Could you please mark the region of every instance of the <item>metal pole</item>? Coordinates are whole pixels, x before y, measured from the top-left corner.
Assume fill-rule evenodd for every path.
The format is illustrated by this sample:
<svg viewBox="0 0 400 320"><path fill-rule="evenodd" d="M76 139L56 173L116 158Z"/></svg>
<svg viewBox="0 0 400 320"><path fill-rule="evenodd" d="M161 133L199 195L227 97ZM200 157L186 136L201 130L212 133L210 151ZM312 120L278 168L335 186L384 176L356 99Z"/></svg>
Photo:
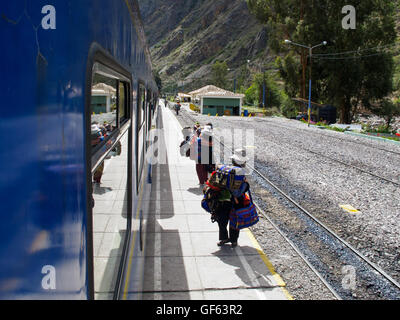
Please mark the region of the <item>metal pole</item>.
<svg viewBox="0 0 400 320"><path fill-rule="evenodd" d="M308 47L304 45L296 43L290 40L286 39L284 43L296 45L301 47L309 49L310 55L310 69L309 84L309 94L308 113L308 126L310 126L311 112L311 99L312 79L312 49L323 45L327 45L327 42L325 41L313 47L310 46Z"/></svg>
<svg viewBox="0 0 400 320"><path fill-rule="evenodd" d="M312 63L311 65L312 57L312 47L309 48L310 52L310 68L309 85L309 96L308 113L308 127L310 126L311 116L311 102L312 78Z"/></svg>
<svg viewBox="0 0 400 320"><path fill-rule="evenodd" d="M264 79L263 86L263 108L266 109L266 84Z"/></svg>

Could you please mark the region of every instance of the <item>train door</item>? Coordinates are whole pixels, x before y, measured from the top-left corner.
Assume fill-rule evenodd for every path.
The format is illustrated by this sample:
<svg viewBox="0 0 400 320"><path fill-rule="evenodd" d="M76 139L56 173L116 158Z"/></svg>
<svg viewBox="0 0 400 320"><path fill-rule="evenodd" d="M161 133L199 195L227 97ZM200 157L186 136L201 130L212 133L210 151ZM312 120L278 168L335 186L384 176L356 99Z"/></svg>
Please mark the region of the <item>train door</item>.
<svg viewBox="0 0 400 320"><path fill-rule="evenodd" d="M95 63L92 76L90 111L91 170L92 208L93 238L93 262L94 298L104 300L113 299L117 296L122 267L130 231L132 204L132 170L131 166L132 152L132 133L131 126L132 122L131 97L131 82L127 77L99 63Z"/></svg>

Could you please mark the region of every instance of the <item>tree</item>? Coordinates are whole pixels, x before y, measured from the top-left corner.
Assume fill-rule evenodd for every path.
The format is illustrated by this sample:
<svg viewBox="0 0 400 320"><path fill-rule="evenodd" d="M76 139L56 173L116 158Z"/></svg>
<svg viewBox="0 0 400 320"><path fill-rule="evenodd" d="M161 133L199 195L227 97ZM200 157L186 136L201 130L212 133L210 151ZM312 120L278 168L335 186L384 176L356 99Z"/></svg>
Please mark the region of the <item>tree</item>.
<svg viewBox="0 0 400 320"><path fill-rule="evenodd" d="M264 103L263 99L264 95L264 83L265 85L265 104L264 108L269 107L275 107L279 108L281 102L280 97L279 90L276 85L274 80L272 79L270 75L265 72L263 73L259 73L254 76L253 84L257 87L257 94L258 100L260 107Z"/></svg>
<svg viewBox="0 0 400 320"><path fill-rule="evenodd" d="M254 84L252 84L245 92L245 103L248 104L254 104L257 100L258 94L257 90L257 86Z"/></svg>
<svg viewBox="0 0 400 320"><path fill-rule="evenodd" d="M221 62L217 61L212 67L212 78L215 86L222 88L226 88L227 82L226 77L228 73L228 67L226 62Z"/></svg>
<svg viewBox="0 0 400 320"><path fill-rule="evenodd" d="M258 103L260 107L263 103L263 88L265 83L266 106L263 107L275 107L279 108L282 102L282 98L278 88L273 80L270 75L266 73L259 73L255 74L252 85L245 92L246 103L252 103L250 104Z"/></svg>
<svg viewBox="0 0 400 320"><path fill-rule="evenodd" d="M307 69L311 67L307 49L284 44L283 40L288 39L301 44L312 46L327 40L328 46L319 48L313 54L311 76L313 81L312 96L314 101L333 103L338 107L340 114L340 123L350 123L357 108L361 104L367 108L371 108L373 102L384 98L393 90L393 59L391 54L381 47L388 48L395 43L396 36L394 18L396 0L355 0L351 2L356 10L356 29L343 29L342 20L345 16L342 12L342 8L349 3L344 0L302 0L298 1L288 0L247 0L250 11L260 20L268 24L270 32L270 46L278 54L283 56L278 62L281 75L286 83L285 88L287 93L292 96L294 92L299 92L300 97L306 98L307 84L306 86ZM293 56L294 51L297 55L298 59Z"/></svg>
<svg viewBox="0 0 400 320"><path fill-rule="evenodd" d="M384 118L386 122L386 131L390 131L391 122L395 117L400 116L400 99L393 101L389 99L384 99L379 106L373 108L374 113Z"/></svg>

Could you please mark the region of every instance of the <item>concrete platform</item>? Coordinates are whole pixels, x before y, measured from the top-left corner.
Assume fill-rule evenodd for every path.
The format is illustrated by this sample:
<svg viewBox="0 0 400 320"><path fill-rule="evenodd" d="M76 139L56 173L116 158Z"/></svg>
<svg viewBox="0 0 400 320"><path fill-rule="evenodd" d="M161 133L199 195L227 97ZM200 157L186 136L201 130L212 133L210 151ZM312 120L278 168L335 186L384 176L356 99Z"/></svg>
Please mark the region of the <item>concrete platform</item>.
<svg viewBox="0 0 400 320"><path fill-rule="evenodd" d="M284 282L275 272L268 259L249 230L241 231L237 247L232 249L230 245L218 248L218 225L210 221L210 215L201 208L202 190L199 186L194 161L179 155L178 145L181 140L181 127L170 109L161 105L162 126L164 130L164 141L167 146L167 163L155 165L153 169L152 192L150 196L150 217L147 224L147 241L146 245L144 291L139 295L146 300L271 300L286 300L292 298L286 290ZM136 299L139 293L129 291L128 298Z"/></svg>

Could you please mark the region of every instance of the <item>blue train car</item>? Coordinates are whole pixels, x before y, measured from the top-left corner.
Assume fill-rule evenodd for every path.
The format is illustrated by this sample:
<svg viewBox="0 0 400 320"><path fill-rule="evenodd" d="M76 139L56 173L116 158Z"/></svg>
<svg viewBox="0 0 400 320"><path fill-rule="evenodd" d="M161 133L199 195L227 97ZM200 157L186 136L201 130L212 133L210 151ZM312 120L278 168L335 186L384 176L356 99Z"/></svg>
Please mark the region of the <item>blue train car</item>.
<svg viewBox="0 0 400 320"><path fill-rule="evenodd" d="M146 218L146 202L141 200L143 194L150 192L149 175L151 171L145 158L149 144L146 140L149 132L155 123L158 90L153 78L150 58L136 0L17 0L0 2L0 31L2 46L0 53L0 102L1 108L0 127L3 150L0 154L0 216L0 299L104 299L119 298L124 264L128 251L134 255L132 273L139 280L141 271L140 258L143 241L142 227Z"/></svg>

